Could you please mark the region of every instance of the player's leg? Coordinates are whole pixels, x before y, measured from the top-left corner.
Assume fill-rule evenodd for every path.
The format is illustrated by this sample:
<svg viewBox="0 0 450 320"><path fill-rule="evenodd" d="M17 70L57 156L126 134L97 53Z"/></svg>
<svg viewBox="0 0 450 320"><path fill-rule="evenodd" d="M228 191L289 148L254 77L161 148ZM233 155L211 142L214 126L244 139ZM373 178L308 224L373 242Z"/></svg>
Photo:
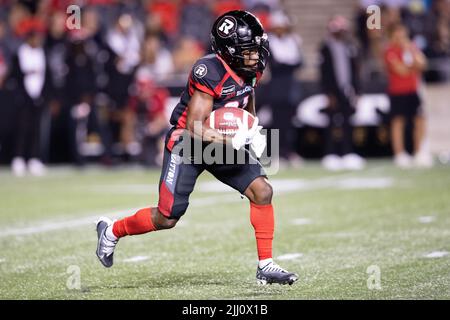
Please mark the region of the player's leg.
<svg viewBox="0 0 450 320"><path fill-rule="evenodd" d="M107 218L102 217L97 223L98 242L97 249L97 255L102 264L106 267L111 267L113 263L113 255L115 247L119 239L128 235L137 235L155 231L173 228L181 217L185 212L189 203L189 196L193 189L197 178L203 170L202 167L187 163L182 163L178 157L170 152L166 149L165 152L159 187L159 201L157 207L145 208L139 210L133 215L114 222Z"/></svg>
<svg viewBox="0 0 450 320"><path fill-rule="evenodd" d="M272 257L272 246L274 230L274 210L272 204L272 197L273 193L272 188L268 181L264 171L259 162L253 159L252 163L248 163L235 165L218 165L207 168L216 178L243 194L250 200L250 219L255 231L255 233L259 262L257 270L257 278L259 283L274 283L291 284L297 280L298 276L283 269L273 262Z"/></svg>
<svg viewBox="0 0 450 320"><path fill-rule="evenodd" d="M273 261L272 251L272 247L274 232L274 209L272 203L272 199L273 193L272 188L266 177L261 176L254 179L247 188L244 193L250 201L250 217L251 223L255 231L255 235L259 260L256 277L259 284L269 284L271 283L292 284L299 279L296 274L289 272L281 267Z"/></svg>

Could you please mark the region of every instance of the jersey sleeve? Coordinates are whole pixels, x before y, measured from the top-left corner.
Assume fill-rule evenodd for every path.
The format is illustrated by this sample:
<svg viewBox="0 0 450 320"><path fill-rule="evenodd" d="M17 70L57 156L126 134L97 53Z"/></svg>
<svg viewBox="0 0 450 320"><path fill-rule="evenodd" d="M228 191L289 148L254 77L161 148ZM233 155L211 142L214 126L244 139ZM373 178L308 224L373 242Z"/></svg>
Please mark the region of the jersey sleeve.
<svg viewBox="0 0 450 320"><path fill-rule="evenodd" d="M216 65L205 59L201 59L195 63L190 74L189 83L190 90L192 93L194 88L195 89L208 94L215 98L219 96L215 90L216 90L222 79L220 74Z"/></svg>

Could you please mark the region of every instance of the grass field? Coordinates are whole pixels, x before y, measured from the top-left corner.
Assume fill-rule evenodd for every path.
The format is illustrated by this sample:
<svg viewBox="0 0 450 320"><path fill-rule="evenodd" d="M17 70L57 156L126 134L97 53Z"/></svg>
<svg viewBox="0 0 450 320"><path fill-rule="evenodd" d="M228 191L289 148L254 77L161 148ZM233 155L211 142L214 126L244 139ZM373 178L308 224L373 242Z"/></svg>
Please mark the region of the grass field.
<svg viewBox="0 0 450 320"><path fill-rule="evenodd" d="M56 168L43 178L13 178L5 168L0 170L0 299L450 299L450 183L450 167L438 166L430 170L399 171L387 161L372 161L363 172L326 173L315 163L308 163L300 170L285 170L272 177L275 192L274 201L276 220L274 255L280 265L299 274L301 279L293 286L257 286L255 281L256 261L256 247L252 228L250 224L248 202L218 183L208 174L203 174L191 199L191 207L175 229L121 239L115 254L115 265L110 269L103 268L95 256L96 238L94 223L97 216L106 215L115 218L130 214L135 209L156 204L159 172L137 169L107 171L93 168L80 171L68 168ZM379 290L370 285L377 276L371 271L379 269Z"/></svg>

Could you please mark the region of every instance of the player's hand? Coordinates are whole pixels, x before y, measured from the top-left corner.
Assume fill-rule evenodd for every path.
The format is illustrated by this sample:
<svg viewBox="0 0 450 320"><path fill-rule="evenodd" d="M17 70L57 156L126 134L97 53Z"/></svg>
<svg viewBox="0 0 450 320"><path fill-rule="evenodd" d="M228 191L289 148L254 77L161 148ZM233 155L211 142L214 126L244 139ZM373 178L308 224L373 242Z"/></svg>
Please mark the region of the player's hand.
<svg viewBox="0 0 450 320"><path fill-rule="evenodd" d="M255 135L254 136L251 145L251 147L255 153L256 157L259 158L260 158L263 153L265 149L267 144L266 140L266 136L262 134L261 133L262 126L258 126L258 128Z"/></svg>
<svg viewBox="0 0 450 320"><path fill-rule="evenodd" d="M254 122L250 129L245 128L239 118L237 119L237 123L238 129L236 133L232 139L232 144L233 148L237 150L241 149L244 145L251 144L253 139L256 134L258 130L258 126L259 120L256 116Z"/></svg>

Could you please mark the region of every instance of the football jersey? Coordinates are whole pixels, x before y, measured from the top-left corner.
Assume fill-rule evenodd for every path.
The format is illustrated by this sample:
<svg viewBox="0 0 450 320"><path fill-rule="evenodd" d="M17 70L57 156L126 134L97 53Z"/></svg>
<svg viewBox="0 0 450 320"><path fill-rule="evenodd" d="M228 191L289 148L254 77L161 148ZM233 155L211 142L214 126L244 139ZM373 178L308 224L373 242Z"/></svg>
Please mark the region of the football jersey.
<svg viewBox="0 0 450 320"><path fill-rule="evenodd" d="M213 97L213 111L223 107L232 107L245 108L261 74L257 74L256 77L246 82L241 78L216 54L211 54L201 58L195 63L189 76L188 82L185 89L182 94L179 102L172 113L170 123L177 128L186 128L187 111L189 102L196 89Z"/></svg>

